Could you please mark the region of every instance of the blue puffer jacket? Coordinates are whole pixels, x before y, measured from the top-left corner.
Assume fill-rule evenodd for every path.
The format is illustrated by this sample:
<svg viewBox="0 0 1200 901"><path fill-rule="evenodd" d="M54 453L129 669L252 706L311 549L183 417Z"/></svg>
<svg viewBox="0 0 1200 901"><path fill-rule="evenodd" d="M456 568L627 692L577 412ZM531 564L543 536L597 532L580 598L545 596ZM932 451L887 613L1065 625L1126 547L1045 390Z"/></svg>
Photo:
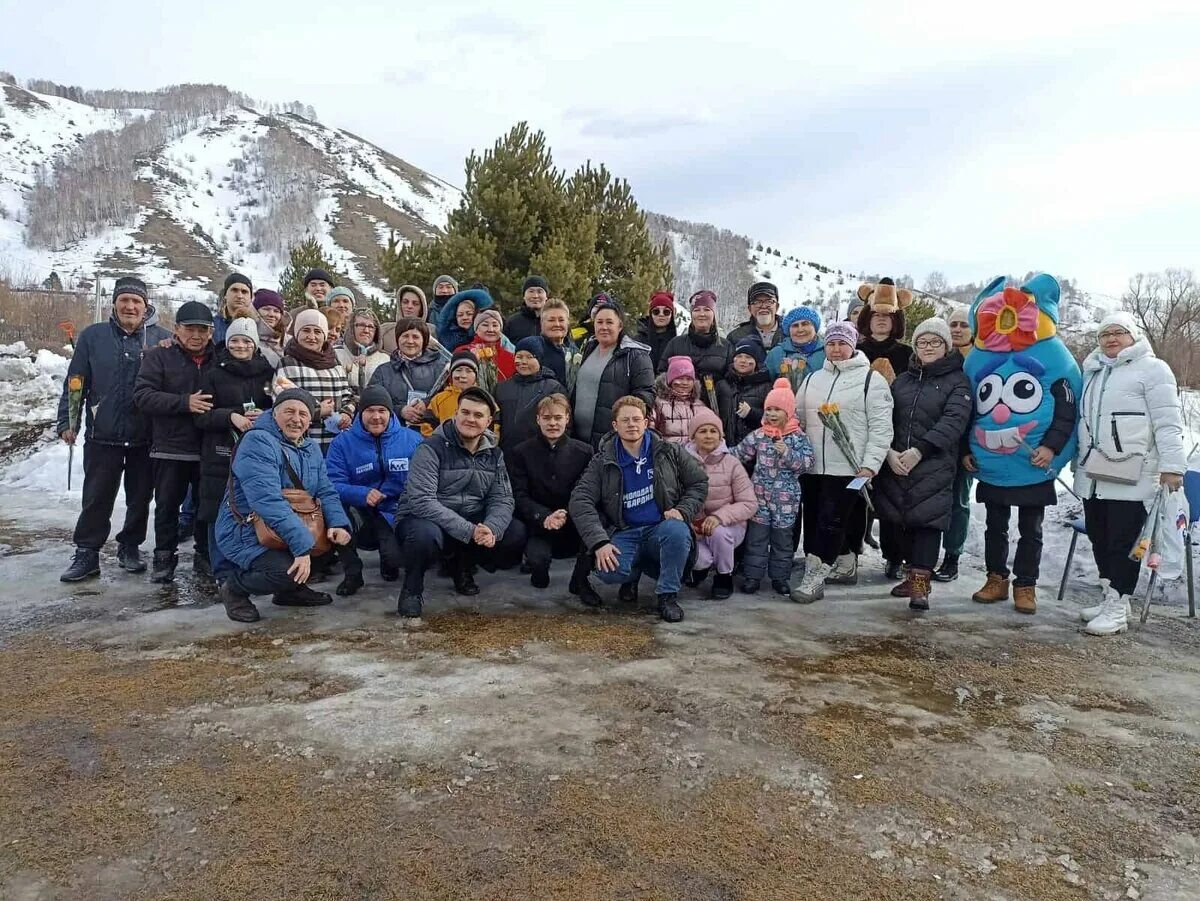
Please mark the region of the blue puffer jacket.
<svg viewBox="0 0 1200 901"><path fill-rule="evenodd" d="M311 535L283 497L282 489L295 487L284 465L285 455L299 477L305 490L318 499L322 507L327 528L350 528L350 524L337 492L329 478L319 445L305 435L297 445L287 440L271 414L263 414L238 442L232 465L234 501L243 519L254 511L286 542L293 557L308 554L313 546ZM238 568L246 569L266 550L257 540L251 523L238 524L231 513L227 494L226 502L222 504L215 532L217 543L222 554Z"/></svg>
<svg viewBox="0 0 1200 901"><path fill-rule="evenodd" d="M371 435L363 425L360 412L349 429L339 434L330 445L326 460L328 474L345 506L367 508L366 496L371 489L380 490L386 497L376 507L390 525L394 526L397 506L407 483L410 457L423 440L418 433L402 426L396 416L391 417L384 432L378 437Z"/></svg>
<svg viewBox="0 0 1200 901"><path fill-rule="evenodd" d="M787 335L781 341L768 351L765 365L772 377L777 379L781 374L781 364L786 359L794 368L799 360L803 360L805 368L803 377L821 369L824 365L825 355L823 346L819 338L802 346L797 345ZM811 350L804 350L811 346Z"/></svg>
<svg viewBox="0 0 1200 901"><path fill-rule="evenodd" d="M494 302L489 293L481 289L470 289L459 292L448 299L439 311L437 319L437 337L442 346L450 350L470 342L474 335L474 328L464 329L456 323L457 308L465 301L470 301L474 304L476 314L494 306Z"/></svg>

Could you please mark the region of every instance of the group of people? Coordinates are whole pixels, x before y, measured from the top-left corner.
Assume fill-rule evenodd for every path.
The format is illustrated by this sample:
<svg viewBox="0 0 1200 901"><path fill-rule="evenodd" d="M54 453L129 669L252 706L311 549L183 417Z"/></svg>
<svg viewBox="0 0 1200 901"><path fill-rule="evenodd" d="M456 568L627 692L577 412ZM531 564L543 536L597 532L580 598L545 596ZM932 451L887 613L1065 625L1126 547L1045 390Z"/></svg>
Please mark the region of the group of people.
<svg viewBox="0 0 1200 901"><path fill-rule="evenodd" d="M161 327L144 283L130 276L116 281L112 317L80 334L60 406L58 433L74 443L69 385L81 382L86 424L83 500L67 582L96 576L118 490L124 484L127 516L116 541L121 569L142 573L149 504L155 502L152 582L170 583L177 567L181 511L194 511L194 573L215 582L230 619L257 621L256 595L284 606L316 606L333 600L310 586L341 565L340 596L364 587L362 551L377 551L383 581L402 581L396 608L407 619L422 616L427 570L437 568L462 596L478 594L477 570L522 566L534 587L547 588L553 559L574 560L567 590L591 608L603 603L594 583L619 584L619 600L635 604L643 573L655 580L653 609L667 622L682 620L680 588L710 581L709 598L729 598L739 571L741 592L770 589L803 604L820 601L827 585L856 585L863 544L877 539L893 589L914 611L928 610L933 583L955 580L969 522L972 483L986 511L986 582L972 599L1035 613L1044 509L1056 501L1055 479L1072 462L1102 585L1101 604L1084 612L1090 633L1112 634L1125 628L1139 565L1128 558L1158 484L1178 490L1186 464L1175 381L1127 313L1108 314L1082 372L1057 335L1058 284L1044 274L1019 287L997 278L971 304L906 327L911 293L888 278L861 287L849 320L825 323L820 311L802 305L780 314L778 290L767 281L749 288L746 321L722 335L711 290L691 295L687 327L679 330L674 296L656 291L635 331L618 299L597 293L573 330L568 307L539 275L525 279L521 309L505 318L484 286L462 289L449 274L435 279L430 298L415 284L396 291L394 318L383 322L321 269L305 275L305 302L288 311L280 295L235 272L226 279L217 312L194 300L177 309L173 333ZM1010 567L1009 524L1015 506L1019 538Z"/></svg>

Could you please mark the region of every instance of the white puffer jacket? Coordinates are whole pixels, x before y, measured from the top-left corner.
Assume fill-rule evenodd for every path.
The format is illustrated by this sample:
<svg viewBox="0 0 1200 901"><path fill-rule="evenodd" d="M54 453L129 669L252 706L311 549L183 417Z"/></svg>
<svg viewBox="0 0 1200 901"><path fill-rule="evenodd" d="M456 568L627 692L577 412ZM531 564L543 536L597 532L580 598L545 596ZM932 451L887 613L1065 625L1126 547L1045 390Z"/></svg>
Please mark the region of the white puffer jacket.
<svg viewBox="0 0 1200 901"><path fill-rule="evenodd" d="M1149 501L1154 495L1161 471L1182 474L1187 470L1180 405L1175 378L1169 366L1156 357L1147 340L1143 338L1119 353L1114 364L1110 366L1101 362L1102 351L1097 347L1083 362L1084 385L1078 429L1079 447L1074 480L1075 491L1083 498ZM1093 445L1110 457L1118 459L1133 454L1144 454L1141 478L1136 486L1092 479L1085 474L1085 460Z"/></svg>
<svg viewBox="0 0 1200 901"><path fill-rule="evenodd" d="M887 381L881 374L872 372L869 361L861 351L856 351L849 360L836 363L827 359L821 369L812 373L799 388L797 394L797 415L814 448L814 474L852 476L857 472L839 448L820 420L819 409L823 404L838 404L840 411L839 416L850 436L852 446L862 466L878 474L882 467L893 438L892 410L893 400Z"/></svg>

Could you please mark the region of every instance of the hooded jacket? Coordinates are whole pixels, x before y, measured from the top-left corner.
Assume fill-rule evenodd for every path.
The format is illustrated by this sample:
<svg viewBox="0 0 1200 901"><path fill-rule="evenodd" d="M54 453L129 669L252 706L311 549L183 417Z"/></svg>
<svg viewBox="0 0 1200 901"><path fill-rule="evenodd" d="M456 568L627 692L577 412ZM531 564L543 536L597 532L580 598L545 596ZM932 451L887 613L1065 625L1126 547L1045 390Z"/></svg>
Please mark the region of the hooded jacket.
<svg viewBox="0 0 1200 901"><path fill-rule="evenodd" d="M375 437L365 428L360 410L351 427L338 435L329 447L326 463L329 477L345 507L367 508L367 494L372 489L380 491L385 497L375 508L394 528L398 504L406 489L411 457L422 440L413 430L403 427L395 415L391 416L383 433Z"/></svg>
<svg viewBox="0 0 1200 901"><path fill-rule="evenodd" d="M626 528L623 505L623 474L617 458L616 444L620 439L611 431L601 439L599 450L593 457L571 494L568 512L578 531L587 550L593 552L609 541L612 535ZM662 512L675 508L689 524L698 517L703 508L708 489L708 478L701 463L679 445L670 443L651 431L650 454L653 467L653 497Z"/></svg>
<svg viewBox="0 0 1200 901"><path fill-rule="evenodd" d="M878 474L881 470L893 437L892 411L893 402L887 381L872 369L863 351L856 351L849 360L837 363L827 358L822 369L812 374L797 391L797 415L813 446L814 458L813 474L854 476L856 471L819 419L819 408L826 404L837 404L840 409L839 418L849 434L851 445L860 465Z"/></svg>
<svg viewBox="0 0 1200 901"><path fill-rule="evenodd" d="M886 462L874 482L873 498L879 518L909 527L925 527L944 531L949 528L954 499L954 482L958 467L960 445L973 417L973 401L970 382L963 370L963 358L956 350L923 367L915 354L908 371L900 374L892 385L893 407L893 434L891 449L900 452L915 447L923 456L908 476L897 475Z"/></svg>
<svg viewBox="0 0 1200 901"><path fill-rule="evenodd" d="M189 396L199 390L203 376L213 363L214 349L212 342L207 343L198 361L175 340L170 346L147 349L134 388L134 404L149 421L151 436L151 457L185 461L200 461L201 435L189 406Z"/></svg>
<svg viewBox="0 0 1200 901"><path fill-rule="evenodd" d="M585 440L597 448L602 438L611 430L611 410L614 403L623 396L630 395L638 397L644 401L649 409L653 409L655 393L655 375L646 346L634 340L623 331L603 371L599 383L591 432L587 435L575 433L575 437ZM581 365L599 345L594 338L588 341L581 353ZM571 394L572 410L575 406L576 387L572 386Z"/></svg>
<svg viewBox="0 0 1200 901"><path fill-rule="evenodd" d="M566 389L555 377L550 369L543 367L539 372L528 376L518 374L498 384L494 397L499 407L499 426L500 446L506 455L519 444L539 433L536 419L538 403L544 398L555 393L566 395Z"/></svg>
<svg viewBox="0 0 1200 901"><path fill-rule="evenodd" d="M259 348L274 370L280 365L283 357L283 347L286 343L291 327L291 320L289 315L286 311L282 311L282 318L279 325L280 330L278 333L260 317L257 319L259 339Z"/></svg>
<svg viewBox="0 0 1200 901"><path fill-rule="evenodd" d="M216 351L213 366L202 375L199 390L212 395L212 409L207 413L194 415L195 424L202 432L200 479L197 519L203 522L215 522L226 487L231 457L239 436L231 421L232 414L245 414L247 403L259 410L269 410L272 404L271 385L273 369L261 352L257 352L248 360L236 360L226 346Z"/></svg>
<svg viewBox="0 0 1200 901"><path fill-rule="evenodd" d="M463 543L470 543L475 524L484 523L499 539L511 523L514 507L512 491L502 454L493 435L485 430L476 451L471 452L463 445L454 422L450 420L442 424L416 449L410 462L408 485L399 505L397 516L414 516L431 522L451 537Z"/></svg>
<svg viewBox="0 0 1200 901"><path fill-rule="evenodd" d="M299 477L305 490L320 502L327 528L350 528L350 523L336 491L328 476L324 459L318 444L305 434L298 443L291 443L283 434L272 415L262 415L239 441L232 463L232 481L231 498L243 519L254 512L282 538L293 556L307 555L313 547L313 539L307 528L282 495L282 489L295 487L284 463L285 457ZM266 549L257 540L253 523L235 521L228 501L221 505L215 532L220 552L240 569L247 569Z"/></svg>
<svg viewBox="0 0 1200 901"><path fill-rule="evenodd" d="M394 410L399 415L405 406L417 399L428 403L438 380L445 368L446 362L438 352L429 348L410 360L398 351L393 353L388 363L376 368L368 384L383 386L392 398Z"/></svg>
<svg viewBox="0 0 1200 901"><path fill-rule="evenodd" d="M440 344L444 347L452 350L470 342L474 336L474 328L463 328L457 324L456 318L457 310L463 302L470 301L474 304L476 314L495 305L489 293L479 289L470 289L456 294L449 298L437 315L437 337Z"/></svg>
<svg viewBox="0 0 1200 901"><path fill-rule="evenodd" d="M638 319L638 328L636 339L649 348L649 353L653 364L657 372L660 361L664 358L663 353L669 342L678 335L677 326L673 317L668 326L660 331L655 328L651 317L647 315Z"/></svg>
<svg viewBox="0 0 1200 901"><path fill-rule="evenodd" d="M374 313L368 309L358 309L352 313L342 340L342 346L335 350L346 371L347 379L353 393L357 395L370 384L375 370L389 361L391 352L384 349L382 340L383 328ZM353 332L353 321L361 316L368 316L375 325L375 342L361 354ZM366 357L364 365L357 362L360 356Z"/></svg>
<svg viewBox="0 0 1200 901"><path fill-rule="evenodd" d="M705 376L709 376L715 383L723 378L732 362L734 346L720 336L715 324L709 334L697 334L692 327L669 341L658 361L656 369L660 373L665 372L670 359L675 356L687 356L693 361L697 382L702 385ZM699 394L701 401L708 404L706 391L701 390Z"/></svg>
<svg viewBox="0 0 1200 901"><path fill-rule="evenodd" d="M521 308L507 318L502 329L503 334L514 344L527 337L535 336L540 334L540 314L523 303Z"/></svg>
<svg viewBox="0 0 1200 901"><path fill-rule="evenodd" d="M505 456L511 479L517 517L528 525L540 527L544 519L556 510L568 508L572 490L594 455L591 445L565 434L553 447L540 433L516 445L511 453L506 452Z"/></svg>
<svg viewBox="0 0 1200 901"><path fill-rule="evenodd" d="M732 446L736 446L750 433L761 425L765 399L772 386L774 380L768 371L761 369L747 375L738 374L731 366L727 371L725 378L716 385L719 410L725 432ZM745 418L737 416L737 409L743 401L751 408Z"/></svg>
<svg viewBox="0 0 1200 901"><path fill-rule="evenodd" d="M142 323L133 333L126 333L113 314L108 321L87 326L79 335L68 368L58 408L56 433L60 435L69 428L69 383L76 375L83 380L82 408L87 442L120 446L143 446L149 443L149 425L147 419L135 406L134 395L138 375L145 353L160 341L172 338L171 333L157 325L157 311L148 306Z"/></svg>
<svg viewBox="0 0 1200 901"><path fill-rule="evenodd" d="M400 286L395 293L396 300L396 307L392 320L380 323L379 340L382 350L389 355L393 354L397 348L395 329L397 322L401 317L399 299L403 294L411 292L417 294L421 305L419 318L429 323L432 331L436 331L436 323L433 322L428 300L424 292L419 286L408 284Z"/></svg>
<svg viewBox="0 0 1200 901"><path fill-rule="evenodd" d="M1078 430L1079 440L1075 470L1074 489L1081 497L1108 500L1137 500L1148 502L1155 494L1160 472L1182 474L1187 471L1187 456L1184 442L1181 409L1174 375L1167 363L1156 357L1146 338L1140 338L1131 346L1122 350L1110 366L1102 362L1103 351L1097 347L1083 363L1084 384ZM1144 455L1139 482L1133 485L1090 479L1086 473L1086 462L1090 452L1100 452L1115 460L1132 455Z"/></svg>
<svg viewBox="0 0 1200 901"><path fill-rule="evenodd" d="M702 456L692 441L684 447L703 464L708 481L708 492L699 519L710 515L715 516L726 526L746 523L753 517L758 507L758 501L751 480L742 464L723 441L716 449L706 456Z"/></svg>

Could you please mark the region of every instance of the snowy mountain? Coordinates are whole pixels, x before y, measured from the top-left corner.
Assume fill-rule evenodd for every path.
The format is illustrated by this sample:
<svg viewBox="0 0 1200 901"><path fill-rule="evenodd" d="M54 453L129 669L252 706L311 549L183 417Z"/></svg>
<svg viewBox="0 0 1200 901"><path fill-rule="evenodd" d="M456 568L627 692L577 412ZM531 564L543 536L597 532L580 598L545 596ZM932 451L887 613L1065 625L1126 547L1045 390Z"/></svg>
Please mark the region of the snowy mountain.
<svg viewBox="0 0 1200 901"><path fill-rule="evenodd" d="M233 103L209 112L99 107L0 83L0 276L37 283L56 271L66 287L90 287L97 273L103 279L136 270L154 287L168 287L179 296L215 288L227 272L236 267L260 284L274 286L286 261L286 248L309 234L317 236L332 264L348 273L355 288L381 296L386 290L376 258L391 231L408 240L438 232L459 198L456 188L356 136L292 113L276 113ZM87 218L87 197L67 210L47 210L46 198L55 196L54 165L66 161L75 170L137 147L138 129L166 139L131 158L124 177L131 195L125 220L83 224L61 219ZM53 230L43 224L57 215Z"/></svg>

